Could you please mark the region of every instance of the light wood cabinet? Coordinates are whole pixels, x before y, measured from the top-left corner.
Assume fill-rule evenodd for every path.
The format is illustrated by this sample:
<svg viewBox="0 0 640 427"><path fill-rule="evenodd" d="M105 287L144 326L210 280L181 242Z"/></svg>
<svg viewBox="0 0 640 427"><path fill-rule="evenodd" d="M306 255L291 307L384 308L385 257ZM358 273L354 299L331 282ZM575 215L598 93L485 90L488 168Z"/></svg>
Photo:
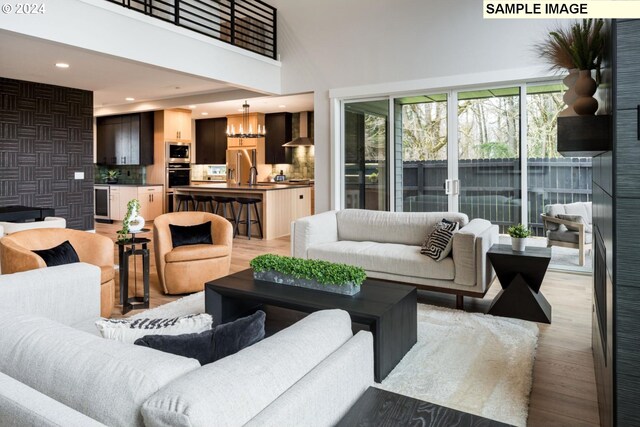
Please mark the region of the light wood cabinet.
<svg viewBox="0 0 640 427"><path fill-rule="evenodd" d="M110 207L109 211L110 211L109 215L110 219L114 220L118 220L120 217L120 194L119 187L115 187L111 186L110 189L110 203L109 207Z"/></svg>
<svg viewBox="0 0 640 427"><path fill-rule="evenodd" d="M110 186L110 218L113 220L122 221L127 211L127 205L130 200L138 198L137 189L139 187L133 186Z"/></svg>
<svg viewBox="0 0 640 427"><path fill-rule="evenodd" d="M151 221L163 213L163 187L159 186L153 186L149 187L138 187L138 199L141 205L140 214L146 221Z"/></svg>
<svg viewBox="0 0 640 427"><path fill-rule="evenodd" d="M291 205L292 207L292 221L299 218L311 215L311 187L297 188L294 187L291 193L292 201Z"/></svg>
<svg viewBox="0 0 640 427"><path fill-rule="evenodd" d="M146 221L150 221L159 215L163 213L163 186L110 186L110 220L122 221L127 213L127 205L130 200L134 199L138 199L141 205L140 214Z"/></svg>
<svg viewBox="0 0 640 427"><path fill-rule="evenodd" d="M185 142L191 142L192 138L191 111L182 109L164 110L164 136L165 140Z"/></svg>
<svg viewBox="0 0 640 427"><path fill-rule="evenodd" d="M240 133L240 128L242 125L242 131L246 133L252 132L257 133L258 131L258 127L262 130L265 124L265 115L262 113L250 113L247 128L243 122L243 114L235 115L231 115L227 116L227 125L230 132ZM250 138L246 139L234 138L227 138L227 149L248 148L257 148L260 141L264 144L264 138Z"/></svg>

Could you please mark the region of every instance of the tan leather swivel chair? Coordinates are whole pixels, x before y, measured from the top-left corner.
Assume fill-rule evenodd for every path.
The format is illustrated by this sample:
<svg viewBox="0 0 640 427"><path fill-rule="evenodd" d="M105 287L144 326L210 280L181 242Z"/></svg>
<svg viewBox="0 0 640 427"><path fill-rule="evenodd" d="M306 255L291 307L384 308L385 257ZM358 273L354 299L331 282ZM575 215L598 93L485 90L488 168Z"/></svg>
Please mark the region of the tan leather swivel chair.
<svg viewBox="0 0 640 427"><path fill-rule="evenodd" d="M220 216L205 212L176 212L160 215L154 219L154 250L158 277L165 293L170 294L181 294L202 291L206 282L228 275L230 269L233 235L233 228L230 222ZM187 226L201 224L211 220L211 230L213 245L203 244L173 247L169 224Z"/></svg>
<svg viewBox="0 0 640 427"><path fill-rule="evenodd" d="M31 251L52 248L68 240L77 253L80 261L100 267L101 271L101 316L110 318L114 303L115 294L114 249L114 244L112 240L104 236L79 230L56 228L43 228L20 231L6 236L0 239L0 258L3 275L46 267L44 260ZM82 300L76 303L82 304Z"/></svg>

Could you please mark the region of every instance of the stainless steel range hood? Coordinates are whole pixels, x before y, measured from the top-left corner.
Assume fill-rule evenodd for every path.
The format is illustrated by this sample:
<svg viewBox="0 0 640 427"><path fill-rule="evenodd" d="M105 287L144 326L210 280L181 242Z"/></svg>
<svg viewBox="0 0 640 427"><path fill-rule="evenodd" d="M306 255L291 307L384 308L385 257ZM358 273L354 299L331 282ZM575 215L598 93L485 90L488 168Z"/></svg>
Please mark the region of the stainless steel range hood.
<svg viewBox="0 0 640 427"><path fill-rule="evenodd" d="M314 145L313 141L308 136L308 112L300 112L300 136L282 145L284 147L312 146Z"/></svg>

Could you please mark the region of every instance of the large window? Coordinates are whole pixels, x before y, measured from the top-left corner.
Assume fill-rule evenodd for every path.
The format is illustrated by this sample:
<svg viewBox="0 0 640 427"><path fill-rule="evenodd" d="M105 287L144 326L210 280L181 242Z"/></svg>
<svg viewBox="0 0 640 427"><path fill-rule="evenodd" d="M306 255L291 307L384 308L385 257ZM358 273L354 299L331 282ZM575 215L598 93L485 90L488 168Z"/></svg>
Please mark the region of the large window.
<svg viewBox="0 0 640 427"><path fill-rule="evenodd" d="M345 105L345 157L344 169L345 185L344 204L346 208L355 208L377 210L389 210L387 150L389 134L388 129L388 121L389 111L388 100L349 103Z"/></svg>
<svg viewBox="0 0 640 427"><path fill-rule="evenodd" d="M472 218L484 218L500 226L500 231L505 233L508 226L521 221L521 178L520 155L520 92L519 87L465 92L458 94L458 170L459 192L459 210Z"/></svg>
<svg viewBox="0 0 640 427"><path fill-rule="evenodd" d="M564 157L557 152L557 117L564 107L562 98L564 85L554 82L477 89L453 90L437 93L344 103L344 207L413 212L456 211L465 213L471 218L484 218L499 226L501 233L505 233L508 226L521 222L530 226L538 237L544 234L540 216L547 204L591 201L591 158Z"/></svg>
<svg viewBox="0 0 640 427"><path fill-rule="evenodd" d="M563 85L538 85L527 87L527 151L528 223L536 236L543 236L544 232L540 215L544 210L545 205L556 203L566 203L590 201L592 189L592 165L591 158L564 157L556 151L557 143L557 116L564 107L562 96L564 90Z"/></svg>
<svg viewBox="0 0 640 427"><path fill-rule="evenodd" d="M423 96L397 99L395 104L397 117L400 121L399 143L401 147L402 171L401 189L402 195L402 210L409 212L448 211L448 200L443 185L448 175L448 165L447 94Z"/></svg>

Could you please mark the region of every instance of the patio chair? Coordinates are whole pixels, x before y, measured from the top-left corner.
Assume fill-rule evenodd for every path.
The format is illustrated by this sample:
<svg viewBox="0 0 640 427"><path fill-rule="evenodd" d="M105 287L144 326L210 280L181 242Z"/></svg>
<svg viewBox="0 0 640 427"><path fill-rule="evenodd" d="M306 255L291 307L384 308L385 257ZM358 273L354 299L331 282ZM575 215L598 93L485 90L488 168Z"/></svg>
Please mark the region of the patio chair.
<svg viewBox="0 0 640 427"><path fill-rule="evenodd" d="M555 246L571 248L576 248L579 252L579 265L584 267L585 259L585 252L592 249L592 206L591 202L579 202L567 204L553 204L545 206L545 212L541 214L544 227L545 234L547 238L547 247Z"/></svg>

